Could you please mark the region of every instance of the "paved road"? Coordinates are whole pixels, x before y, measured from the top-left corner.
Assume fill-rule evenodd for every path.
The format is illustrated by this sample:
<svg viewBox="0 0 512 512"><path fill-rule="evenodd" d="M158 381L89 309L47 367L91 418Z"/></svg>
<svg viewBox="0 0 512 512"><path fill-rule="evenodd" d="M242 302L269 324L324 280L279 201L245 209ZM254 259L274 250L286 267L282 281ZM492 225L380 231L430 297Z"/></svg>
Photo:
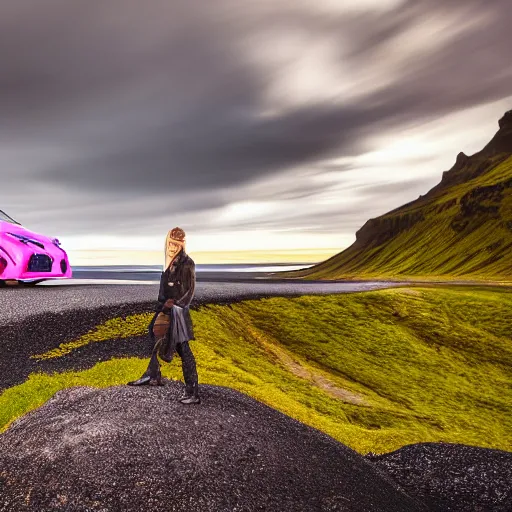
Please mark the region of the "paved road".
<svg viewBox="0 0 512 512"><path fill-rule="evenodd" d="M155 302L158 294L158 283L128 282L124 284L109 284L101 284L97 281L77 281L47 286L39 285L29 288L16 287L0 288L0 325L9 325L22 320L28 316L49 312L54 313L72 310L94 309L106 306ZM208 281L204 282L197 280L193 304L214 303L225 303L243 299L276 296L295 296L307 294L328 294L361 291L388 287L405 284L390 282L368 282L282 281L264 282L260 280L242 282L238 281Z"/></svg>

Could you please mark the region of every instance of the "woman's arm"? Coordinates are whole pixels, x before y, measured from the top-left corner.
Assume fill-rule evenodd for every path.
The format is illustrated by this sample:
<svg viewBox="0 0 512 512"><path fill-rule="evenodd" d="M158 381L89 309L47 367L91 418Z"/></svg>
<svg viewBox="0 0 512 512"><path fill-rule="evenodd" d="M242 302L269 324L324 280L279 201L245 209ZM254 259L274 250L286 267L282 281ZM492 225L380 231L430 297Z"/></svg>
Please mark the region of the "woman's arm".
<svg viewBox="0 0 512 512"><path fill-rule="evenodd" d="M157 312L161 311L163 306L166 301L166 300L164 292L164 284L166 277L165 272L162 272L161 276L160 283L158 298L158 303L156 309Z"/></svg>
<svg viewBox="0 0 512 512"><path fill-rule="evenodd" d="M158 312L162 312L166 314L169 314L172 307L174 303L174 299L167 299L165 295L165 291L164 289L165 283L168 278L168 271L162 273L161 277L160 284L158 299L158 304L156 310Z"/></svg>
<svg viewBox="0 0 512 512"><path fill-rule="evenodd" d="M195 264L193 261L187 265L184 269L183 276L184 295L180 298L175 300L175 304L181 307L187 307L191 302L194 294L195 288L196 275L195 270Z"/></svg>

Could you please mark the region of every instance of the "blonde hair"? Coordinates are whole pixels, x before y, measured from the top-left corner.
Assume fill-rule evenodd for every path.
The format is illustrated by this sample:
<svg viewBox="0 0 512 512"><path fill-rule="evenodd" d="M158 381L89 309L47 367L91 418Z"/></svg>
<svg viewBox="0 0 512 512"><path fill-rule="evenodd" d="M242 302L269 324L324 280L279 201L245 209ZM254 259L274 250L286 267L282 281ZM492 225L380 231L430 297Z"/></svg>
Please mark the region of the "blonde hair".
<svg viewBox="0 0 512 512"><path fill-rule="evenodd" d="M185 234L184 230L178 227L175 227L167 233L164 250L165 256L165 264L164 271L168 268L172 261L173 260L173 255L169 253L168 249L169 241L171 241L175 244L181 246L181 250L185 251Z"/></svg>

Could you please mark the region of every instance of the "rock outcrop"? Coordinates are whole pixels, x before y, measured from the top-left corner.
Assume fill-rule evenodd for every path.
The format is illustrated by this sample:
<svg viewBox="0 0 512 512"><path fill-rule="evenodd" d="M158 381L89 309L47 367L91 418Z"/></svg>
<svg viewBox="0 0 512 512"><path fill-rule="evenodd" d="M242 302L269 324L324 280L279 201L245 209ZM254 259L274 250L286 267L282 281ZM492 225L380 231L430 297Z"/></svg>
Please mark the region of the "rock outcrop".
<svg viewBox="0 0 512 512"><path fill-rule="evenodd" d="M432 189L429 193L431 195L451 186L466 182L490 171L512 154L512 111L508 111L499 121L499 130L485 147L480 151L471 156L467 156L462 152L458 154L455 164L450 170L443 173L441 183Z"/></svg>
<svg viewBox="0 0 512 512"><path fill-rule="evenodd" d="M497 184L481 187L475 187L461 197L459 202L460 206L459 211L450 224L455 231L460 232L472 223L474 227L477 223L482 224L491 219L500 220L500 209L507 189L512 188L512 178Z"/></svg>
<svg viewBox="0 0 512 512"><path fill-rule="evenodd" d="M398 215L371 219L366 222L361 229L356 232L356 245L361 247L368 246L372 247L382 245L396 236L400 233L409 229L419 222L424 220L425 216L423 211L416 211Z"/></svg>
<svg viewBox="0 0 512 512"><path fill-rule="evenodd" d="M305 425L231 388L206 385L201 386L203 403L188 407L176 401L184 385L175 381L167 381L167 386L160 388L119 386L102 389L78 387L59 392L43 406L16 421L0 437L0 511L149 511L158 510L195 512L274 511L278 512L351 511L411 512L428 510L425 506L405 493L388 475L362 456L323 433Z"/></svg>

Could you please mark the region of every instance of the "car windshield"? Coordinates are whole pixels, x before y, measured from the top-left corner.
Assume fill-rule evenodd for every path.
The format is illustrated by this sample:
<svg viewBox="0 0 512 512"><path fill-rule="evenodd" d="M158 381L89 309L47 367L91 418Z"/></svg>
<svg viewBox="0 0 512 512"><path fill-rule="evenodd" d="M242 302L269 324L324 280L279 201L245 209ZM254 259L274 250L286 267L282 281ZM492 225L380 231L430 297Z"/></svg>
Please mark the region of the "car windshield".
<svg viewBox="0 0 512 512"><path fill-rule="evenodd" d="M0 221L5 221L11 223L20 225L19 224L18 222L17 222L2 211L0 209Z"/></svg>

